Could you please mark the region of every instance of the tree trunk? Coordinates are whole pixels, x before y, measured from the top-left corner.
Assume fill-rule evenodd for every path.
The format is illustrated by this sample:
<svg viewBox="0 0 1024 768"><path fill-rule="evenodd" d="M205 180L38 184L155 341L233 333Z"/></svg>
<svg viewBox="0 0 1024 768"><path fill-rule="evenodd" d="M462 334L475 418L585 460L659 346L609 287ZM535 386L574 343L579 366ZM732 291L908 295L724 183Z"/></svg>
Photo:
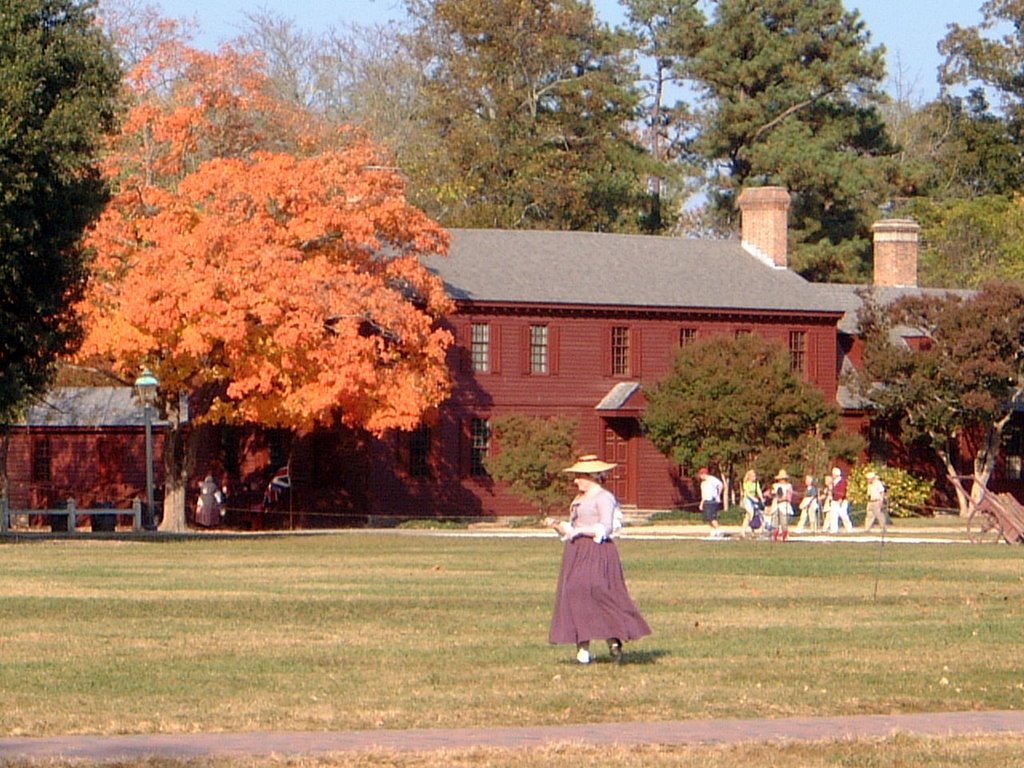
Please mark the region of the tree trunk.
<svg viewBox="0 0 1024 768"><path fill-rule="evenodd" d="M942 462L948 479L956 494L959 516L965 518L970 512L969 499L964 490L963 485L955 467L952 462L948 452L940 450L935 451Z"/></svg>
<svg viewBox="0 0 1024 768"><path fill-rule="evenodd" d="M973 460L972 484L968 495L961 482L947 452L937 451L957 496L959 515L966 518L981 500L993 473L1001 441L1003 429L1008 421L1007 417L986 430L984 438Z"/></svg>
<svg viewBox="0 0 1024 768"><path fill-rule="evenodd" d="M163 504L163 516L159 530L167 532L183 532L188 530L187 520L185 512L186 508L186 496L184 484L176 483L173 487L169 484L165 485L165 492Z"/></svg>
<svg viewBox="0 0 1024 768"><path fill-rule="evenodd" d="M1003 429L1009 420L1009 416L998 422L986 431L985 438L976 455L973 462L974 480L971 491L971 505L972 509L980 502L994 471L996 460L1002 441L1002 435Z"/></svg>
<svg viewBox="0 0 1024 768"><path fill-rule="evenodd" d="M186 423L182 423L180 411L169 412L169 425L164 444L164 466L165 470L163 515L159 530L167 532L184 532L188 530L186 509L187 491L187 484L195 463L196 445L198 431Z"/></svg>

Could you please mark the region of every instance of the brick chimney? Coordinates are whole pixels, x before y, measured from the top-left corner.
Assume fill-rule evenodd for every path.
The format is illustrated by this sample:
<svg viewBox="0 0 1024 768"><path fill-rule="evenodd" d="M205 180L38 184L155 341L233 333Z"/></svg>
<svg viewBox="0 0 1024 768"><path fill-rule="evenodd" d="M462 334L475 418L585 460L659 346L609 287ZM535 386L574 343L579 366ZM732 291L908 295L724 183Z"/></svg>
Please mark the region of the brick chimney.
<svg viewBox="0 0 1024 768"><path fill-rule="evenodd" d="M788 268L788 211L791 197L785 188L767 186L746 188L742 191L737 200L741 215L741 237L743 247L780 268Z"/></svg>
<svg viewBox="0 0 1024 768"><path fill-rule="evenodd" d="M873 237L873 282L874 286L899 287L917 287L918 248L918 238L920 227L913 219L887 219L876 222L872 227Z"/></svg>

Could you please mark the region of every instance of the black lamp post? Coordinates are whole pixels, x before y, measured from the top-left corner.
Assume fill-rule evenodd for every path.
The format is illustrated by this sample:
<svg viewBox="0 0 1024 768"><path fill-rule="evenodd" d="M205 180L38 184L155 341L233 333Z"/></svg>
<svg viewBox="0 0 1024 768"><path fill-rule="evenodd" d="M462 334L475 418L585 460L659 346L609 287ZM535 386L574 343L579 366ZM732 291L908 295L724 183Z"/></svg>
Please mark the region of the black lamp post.
<svg viewBox="0 0 1024 768"><path fill-rule="evenodd" d="M155 402L159 381L148 368L144 368L142 374L135 380L135 386L139 398L143 406L145 429L147 507L143 520L143 527L148 530L155 530L155 512L154 489L152 422L152 407Z"/></svg>

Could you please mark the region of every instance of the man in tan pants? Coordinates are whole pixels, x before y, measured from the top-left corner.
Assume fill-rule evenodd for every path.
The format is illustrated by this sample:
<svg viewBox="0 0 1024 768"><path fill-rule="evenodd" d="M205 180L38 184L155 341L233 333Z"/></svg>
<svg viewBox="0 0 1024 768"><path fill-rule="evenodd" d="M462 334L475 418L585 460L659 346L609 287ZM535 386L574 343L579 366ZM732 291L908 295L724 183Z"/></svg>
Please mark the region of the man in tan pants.
<svg viewBox="0 0 1024 768"><path fill-rule="evenodd" d="M864 531L870 530L877 521L884 533L887 528L887 518L884 507L886 489L884 484L874 471L868 471L865 476L868 482L867 487L867 501Z"/></svg>

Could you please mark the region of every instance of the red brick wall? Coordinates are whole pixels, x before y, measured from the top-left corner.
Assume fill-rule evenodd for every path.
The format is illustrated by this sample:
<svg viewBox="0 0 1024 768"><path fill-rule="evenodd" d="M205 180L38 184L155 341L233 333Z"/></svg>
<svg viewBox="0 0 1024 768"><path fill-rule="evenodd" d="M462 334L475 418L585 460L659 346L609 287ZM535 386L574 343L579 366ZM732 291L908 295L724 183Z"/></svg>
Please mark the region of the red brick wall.
<svg viewBox="0 0 1024 768"><path fill-rule="evenodd" d="M7 460L8 494L11 507L17 509L63 507L68 498L75 498L80 507L90 507L103 502L112 502L116 508L130 508L135 497L144 499L146 491L145 439L143 430L109 428L84 430L47 428L19 428L11 431ZM33 477L33 444L49 439L50 470L48 479L40 473ZM163 434L154 433L154 477L156 486L162 485L163 471L162 451Z"/></svg>
<svg viewBox="0 0 1024 768"><path fill-rule="evenodd" d="M635 381L648 386L669 373L683 327L697 329L698 338L747 330L786 346L792 329L805 332L807 341L806 377L834 400L837 382L835 321L814 316L778 318L751 315L626 312L614 317L606 313L580 311L545 315L518 312L466 314L455 317L454 328L458 347L450 352L456 387L450 400L442 407L433 431L433 478L413 479L402 472L398 436L392 435L375 443L370 484L374 515L510 515L535 513L529 506L505 493L490 480L466 475L467 424L473 417L491 419L515 413L537 416L566 415L579 422L579 450L604 455L608 425L616 426L594 408L617 382ZM666 509L690 504L697 495L693 478L680 478L678 468L640 435L631 440L632 476L624 502L645 509ZM530 324L547 324L558 346L548 354L553 362L548 374L530 374L526 350ZM489 373L472 373L469 363L470 326L475 322L490 324L492 360ZM630 330L630 375L613 375L610 361L611 329L618 325ZM604 414L618 418L628 414Z"/></svg>

